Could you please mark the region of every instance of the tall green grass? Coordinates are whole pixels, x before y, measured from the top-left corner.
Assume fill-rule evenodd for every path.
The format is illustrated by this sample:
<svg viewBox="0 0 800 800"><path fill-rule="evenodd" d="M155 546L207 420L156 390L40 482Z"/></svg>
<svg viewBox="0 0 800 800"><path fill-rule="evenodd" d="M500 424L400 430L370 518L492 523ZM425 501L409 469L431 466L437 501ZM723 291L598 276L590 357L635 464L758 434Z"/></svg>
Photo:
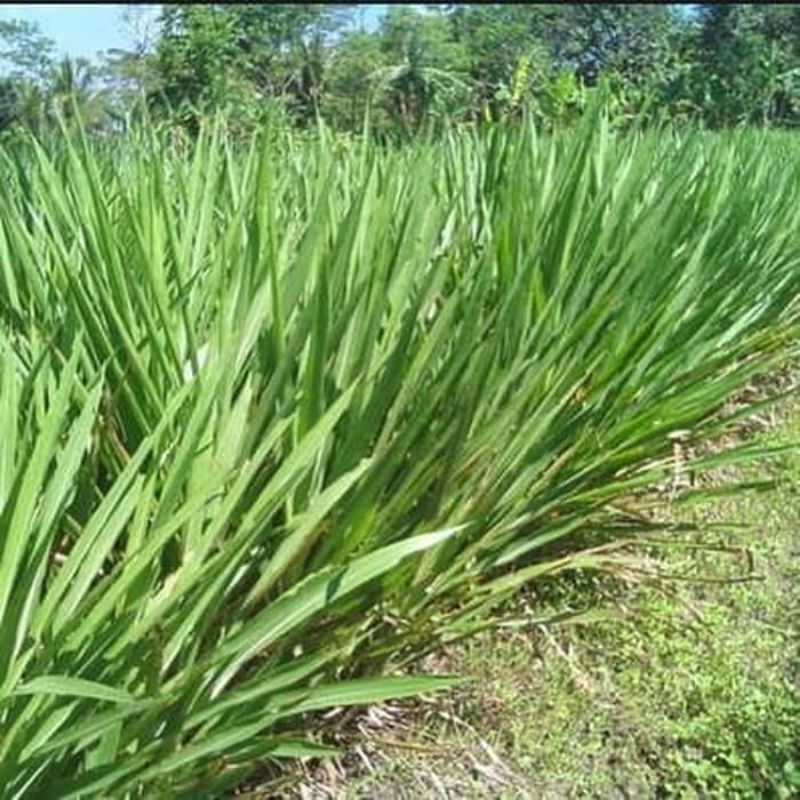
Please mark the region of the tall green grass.
<svg viewBox="0 0 800 800"><path fill-rule="evenodd" d="M0 154L0 797L218 797L265 760L325 753L305 712L443 688L449 680L407 673L413 659L441 639L469 635L521 584L565 570L602 566L605 555L585 545L606 540L615 522L614 501L669 474L673 431L704 437L726 430L725 401L744 383L795 353L798 329L800 144L790 135L761 133L612 136L599 119L577 132L541 139L531 127L461 135L390 152L363 142L341 148L322 131L314 143L231 142L220 127L209 126L189 151L178 152L150 130L98 145L80 136ZM718 458L754 455L747 446Z"/></svg>

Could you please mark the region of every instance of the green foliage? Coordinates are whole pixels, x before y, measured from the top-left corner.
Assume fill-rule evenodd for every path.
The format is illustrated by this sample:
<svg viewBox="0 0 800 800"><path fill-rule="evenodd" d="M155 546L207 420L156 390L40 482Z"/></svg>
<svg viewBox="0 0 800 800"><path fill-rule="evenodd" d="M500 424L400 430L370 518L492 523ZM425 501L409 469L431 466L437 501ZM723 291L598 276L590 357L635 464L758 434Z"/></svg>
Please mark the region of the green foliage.
<svg viewBox="0 0 800 800"><path fill-rule="evenodd" d="M541 87L535 109L543 124L559 127L576 122L585 102L585 92L572 71L564 70L551 79L546 77L542 81Z"/></svg>
<svg viewBox="0 0 800 800"><path fill-rule="evenodd" d="M6 63L6 74L0 78L0 133L13 140L20 130L28 130L40 134L56 129L58 124L71 119L75 111L79 110L89 131L98 131L104 128L106 121L106 105L104 96L95 87L96 70L88 60L64 58L57 62L53 57L54 43L42 35L36 25L18 21L0 22L0 41L5 43L6 49L0 52L0 64Z"/></svg>
<svg viewBox="0 0 800 800"><path fill-rule="evenodd" d="M263 125L315 131L320 115L335 131L360 134L366 126L378 139L406 140L461 123L476 124L517 121L531 114L547 129L573 125L584 112L591 92L603 85L613 123L621 127L692 121L719 128L740 125L797 126L800 113L800 16L790 6L698 6L598 4L524 5L482 4L390 7L369 31L356 22L365 9L357 4L253 5L234 4L178 5L165 5L149 30L131 9L126 12L135 42L132 49L109 51L98 69L91 65L91 92L76 92L72 99L97 133L123 129L146 115L196 134L203 119L221 112L242 135ZM30 23L10 21L0 25L0 67L6 74L0 100L0 123L39 130L54 114L51 106L65 113L57 85L61 79L52 58L53 45ZM44 98L41 104L31 101L33 88Z"/></svg>
<svg viewBox="0 0 800 800"><path fill-rule="evenodd" d="M3 796L174 796L221 795L265 759L320 754L309 712L441 688L449 683L403 673L440 640L469 636L520 587L567 570L605 568L610 554L585 548L615 532L614 501L665 476L676 428L701 438L726 427L725 400L745 382L796 351L798 327L798 207L786 200L799 177L795 139L780 134L614 136L598 111L579 131L540 138L531 125L458 135L395 149L337 141L323 124L313 140L233 139L218 122L183 142L143 126L120 138L91 143L79 129L3 151L0 232L0 791Z"/></svg>
<svg viewBox="0 0 800 800"><path fill-rule="evenodd" d="M42 35L37 25L29 22L17 20L0 20L0 67L13 78L42 78L52 65L54 46L53 42Z"/></svg>
<svg viewBox="0 0 800 800"><path fill-rule="evenodd" d="M389 57L378 38L361 30L344 32L331 52L326 81L327 91L323 92L320 105L321 116L347 131L359 131L367 118L379 130L387 130L391 125L391 118L385 109L375 103L374 90L376 74L390 66Z"/></svg>
<svg viewBox="0 0 800 800"><path fill-rule="evenodd" d="M36 25L14 20L0 20L0 118L0 136L13 134L15 128L21 127L36 131L41 128L46 104L43 87L47 76L53 65L52 54L54 48L52 42L41 35Z"/></svg>
<svg viewBox="0 0 800 800"><path fill-rule="evenodd" d="M267 6L210 4L205 6L166 6L161 15L162 35L156 46L158 85L151 90L151 107L157 113L177 114L177 120L195 130L204 114L224 109L253 126L261 120L260 110L263 103L278 99L285 104L287 112L306 124L313 120L318 108L326 56L323 45L326 36L341 24L341 6L310 4L302 6L279 4Z"/></svg>
<svg viewBox="0 0 800 800"><path fill-rule="evenodd" d="M795 78L800 57L800 15L796 7L782 6L703 6L701 14L700 44L702 56L696 68L703 71L695 79L699 100L709 121L715 125L750 123L768 124L790 120L797 122L797 114L800 103L800 86Z"/></svg>
<svg viewBox="0 0 800 800"><path fill-rule="evenodd" d="M465 81L467 60L467 54L463 44L453 41L448 20L440 13L423 14L404 8L389 8L380 30L380 43L389 64L376 73L374 92L378 99L386 99L389 112L395 119L397 126L409 136L418 130L426 121L461 116L468 102L469 88Z"/></svg>
<svg viewBox="0 0 800 800"><path fill-rule="evenodd" d="M168 6L163 12L163 34L159 44L158 61L158 72L161 79L159 89L153 100L180 114L185 106L192 113L225 107L229 86L233 79L237 52L233 18L211 5L203 6ZM195 118L194 127L199 123Z"/></svg>

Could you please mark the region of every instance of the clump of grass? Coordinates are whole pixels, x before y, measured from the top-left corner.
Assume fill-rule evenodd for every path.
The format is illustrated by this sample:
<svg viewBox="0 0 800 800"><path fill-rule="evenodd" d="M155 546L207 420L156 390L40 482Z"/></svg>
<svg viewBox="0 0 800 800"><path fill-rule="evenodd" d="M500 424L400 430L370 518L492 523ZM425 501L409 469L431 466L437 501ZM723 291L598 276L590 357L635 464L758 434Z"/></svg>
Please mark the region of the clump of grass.
<svg viewBox="0 0 800 800"><path fill-rule="evenodd" d="M659 569L696 577L698 581L625 583L610 577L561 584L548 593L547 603L606 608L608 618L587 626L492 631L448 650L446 668L465 675L469 682L446 698L424 704L399 703L375 728L343 736L345 757L335 783L321 770L303 777L304 787L317 789L313 796L363 797L378 793L400 799L432 795L523 798L728 797L794 797L800 789L800 676L797 657L799 461L792 453L776 465L745 469L749 480L777 477L776 489L701 502L689 510L666 505L661 512L693 524L721 525L728 546L749 549L758 577L748 582L724 583L741 572L741 564L714 551L661 548ZM797 441L799 419L797 405L765 439L771 444ZM708 540L708 531L681 534L686 543ZM512 602L518 617L524 598Z"/></svg>
<svg viewBox="0 0 800 800"><path fill-rule="evenodd" d="M543 140L532 127L460 135L395 151L379 151L366 141L336 151L324 129L315 142L233 144L219 125L206 128L190 151L177 152L150 130L98 146L81 136L0 153L7 179L0 190L0 650L0 793L4 796L218 796L266 761L328 753L309 727L308 712L447 688L450 679L407 674L409 666L439 641L470 636L520 587L565 570L612 567L613 548L591 549L619 521L612 502L670 474L671 433L681 429L700 439L727 429L726 398L797 351L799 254L794 238L800 208L788 201L800 169L793 137L769 133L612 136L600 117L581 130ZM747 447L734 455L740 462L765 452Z"/></svg>

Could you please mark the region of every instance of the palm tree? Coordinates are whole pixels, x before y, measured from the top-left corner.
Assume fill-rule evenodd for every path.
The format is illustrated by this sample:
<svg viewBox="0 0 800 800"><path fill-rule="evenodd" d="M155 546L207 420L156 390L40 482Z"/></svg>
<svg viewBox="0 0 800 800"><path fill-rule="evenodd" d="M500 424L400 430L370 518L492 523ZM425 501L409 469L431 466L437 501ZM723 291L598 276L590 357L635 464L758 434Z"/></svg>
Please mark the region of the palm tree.
<svg viewBox="0 0 800 800"><path fill-rule="evenodd" d="M399 120L404 131L410 136L436 108L452 112L458 104L458 96L469 94L469 87L456 70L441 68L452 61L454 44L448 41L442 27L443 19L403 9L389 16L384 26L384 36L388 51L401 55L399 61L392 65L376 70L373 74L373 95L389 98L391 110Z"/></svg>
<svg viewBox="0 0 800 800"><path fill-rule="evenodd" d="M38 133L42 130L46 114L46 103L44 95L40 87L31 81L3 77L0 81L0 132L11 129L19 125Z"/></svg>
<svg viewBox="0 0 800 800"><path fill-rule="evenodd" d="M66 57L60 61L51 74L48 95L50 112L65 120L71 119L76 108L80 114L87 129L97 128L102 123L105 105L101 94L94 90L94 69L87 59Z"/></svg>

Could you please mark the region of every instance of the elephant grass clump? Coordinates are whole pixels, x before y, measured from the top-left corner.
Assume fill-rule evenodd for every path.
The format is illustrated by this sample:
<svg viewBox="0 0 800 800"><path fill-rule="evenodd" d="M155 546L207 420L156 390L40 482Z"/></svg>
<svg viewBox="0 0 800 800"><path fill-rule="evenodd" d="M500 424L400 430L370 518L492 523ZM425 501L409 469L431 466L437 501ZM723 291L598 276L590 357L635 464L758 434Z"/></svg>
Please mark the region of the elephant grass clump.
<svg viewBox="0 0 800 800"><path fill-rule="evenodd" d="M314 141L232 140L221 124L209 124L190 147L176 150L165 136L146 128L100 143L78 133L44 144L32 139L0 152L0 765L0 797L216 797L245 779L264 761L328 753L308 712L446 688L453 679L409 672L414 660L439 643L478 631L519 587L564 571L607 567L615 538L636 536L632 525L619 526L614 503L668 476L675 431L700 439L723 434L736 421L726 402L740 387L796 354L798 328L800 143L790 135L773 132L612 134L600 117L575 130L541 138L531 125L447 134L400 149L383 149L365 138L342 147L322 128ZM764 450L744 444L700 460L698 467L754 457Z"/></svg>

